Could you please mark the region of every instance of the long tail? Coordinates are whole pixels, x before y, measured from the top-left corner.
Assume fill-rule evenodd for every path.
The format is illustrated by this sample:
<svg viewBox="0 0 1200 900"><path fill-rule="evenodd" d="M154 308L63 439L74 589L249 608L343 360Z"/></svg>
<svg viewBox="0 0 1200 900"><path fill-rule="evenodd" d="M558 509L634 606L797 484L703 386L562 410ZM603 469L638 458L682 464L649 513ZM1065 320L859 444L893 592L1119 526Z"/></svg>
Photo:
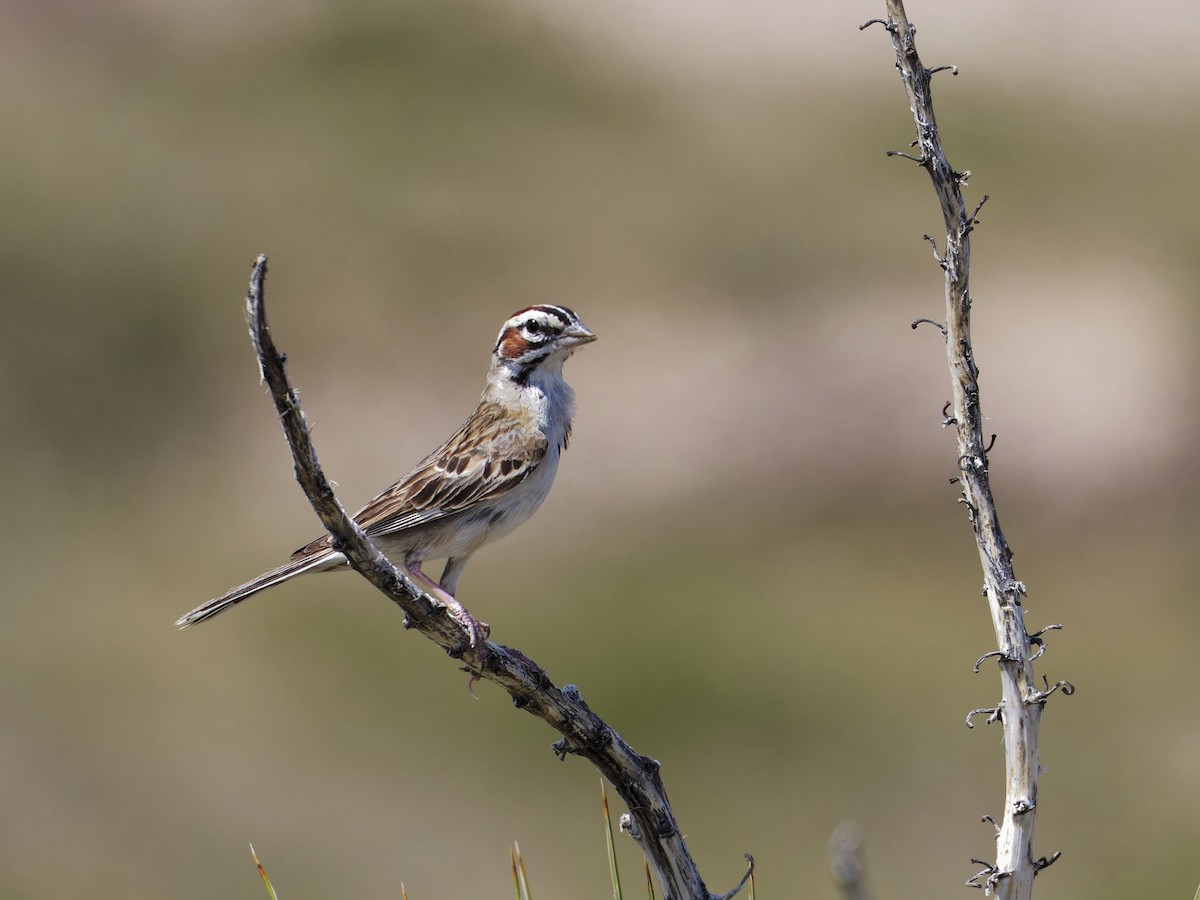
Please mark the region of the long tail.
<svg viewBox="0 0 1200 900"><path fill-rule="evenodd" d="M272 587L299 575L312 571L319 571L336 567L345 561L340 553L326 553L314 555L287 563L225 593L199 606L178 619L175 624L181 628L201 622L214 616L228 608L257 593Z"/></svg>

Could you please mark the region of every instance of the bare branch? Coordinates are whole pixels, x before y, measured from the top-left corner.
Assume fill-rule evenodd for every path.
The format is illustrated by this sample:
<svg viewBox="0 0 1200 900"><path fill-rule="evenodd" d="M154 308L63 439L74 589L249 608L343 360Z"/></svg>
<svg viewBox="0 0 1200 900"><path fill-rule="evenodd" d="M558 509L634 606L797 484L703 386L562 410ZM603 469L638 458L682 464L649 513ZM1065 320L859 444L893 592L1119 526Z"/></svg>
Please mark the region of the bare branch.
<svg viewBox="0 0 1200 900"><path fill-rule="evenodd" d="M1003 652L1004 651L996 650L984 654L977 660L973 667L973 673L978 674L981 666L984 661L992 657L996 657L998 660L1006 658Z"/></svg>
<svg viewBox="0 0 1200 900"><path fill-rule="evenodd" d="M1039 872L1047 868L1059 859L1062 855L1062 851L1056 851L1049 857L1042 857L1032 862L1036 872Z"/></svg>
<svg viewBox="0 0 1200 900"><path fill-rule="evenodd" d="M915 331L920 324L929 324L935 326L942 334L944 338L947 333L945 325L935 320L928 318L919 318L912 321L911 328ZM935 250L935 257L936 255L936 248Z"/></svg>
<svg viewBox="0 0 1200 900"><path fill-rule="evenodd" d="M945 270L946 266L946 262L939 253L935 238L928 234L924 234L923 238L930 243L932 250L932 254L939 267ZM943 332L943 336L945 336L945 330L944 326L940 326Z"/></svg>
<svg viewBox="0 0 1200 900"><path fill-rule="evenodd" d="M539 717L563 736L552 747L562 760L570 753L589 760L619 793L629 809L628 822L669 900L712 900L685 843L669 803L656 760L638 753L586 705L576 687L556 688L545 671L520 651L490 642L471 648L464 628L430 597L423 593L376 548L339 503L317 460L304 413L285 373L285 356L276 349L266 317L263 286L268 267L265 253L255 260L246 302L251 336L263 375L274 400L293 457L297 480L339 550L347 557L350 565L405 612L407 626L415 629L454 656L462 658L474 675L493 682L508 692L515 706Z"/></svg>
<svg viewBox="0 0 1200 900"><path fill-rule="evenodd" d="M943 427L954 426L957 438L960 500L968 509L984 574L986 594L999 649L981 657L974 670L987 658L996 656L1001 676L1002 699L998 707L973 710L966 719L969 728L975 715L988 714L987 723L1003 722L1006 757L1006 809L997 832L997 861L975 875L966 883L993 891L1003 900L1028 900L1036 873L1053 859L1040 866L1033 854L1034 805L1040 776L1039 755L1040 717L1047 698L1057 689L1068 695L1074 688L1066 681L1037 690L1031 662L1045 649L1039 633L1032 638L1026 631L1021 598L1026 590L1013 574L1011 551L1001 529L990 484L987 456L996 438L985 445L977 368L971 344L969 275L970 238L987 195L968 213L961 193L971 172L953 170L942 145L931 96L931 75L950 67L924 68L915 46L915 29L908 21L902 0L885 0L887 18L875 21L884 25L893 45L896 62L915 122L918 157L893 152L916 159L929 174L944 217L945 247L939 255L935 239L926 236L945 275L946 349L952 389L952 417L943 409Z"/></svg>
<svg viewBox="0 0 1200 900"><path fill-rule="evenodd" d="M732 900L753 877L755 866L755 861L753 856L745 853L744 857L747 863L747 870L737 885L729 891L719 895L715 895L711 900Z"/></svg>
<svg viewBox="0 0 1200 900"><path fill-rule="evenodd" d="M1003 711L1001 706L987 708L977 708L968 713L966 717L966 726L969 730L974 728L973 720L975 716L979 715L988 714L985 724L989 725L995 722L1003 720Z"/></svg>
<svg viewBox="0 0 1200 900"><path fill-rule="evenodd" d="M886 156L891 157L900 157L914 162L921 166L925 166L928 164L928 160L924 157L918 157L903 151L893 150L886 151Z"/></svg>
<svg viewBox="0 0 1200 900"><path fill-rule="evenodd" d="M883 25L887 30L891 31L891 23L884 19L878 18L868 20L868 21L859 26L859 30L861 31L866 29L872 25L877 24Z"/></svg>

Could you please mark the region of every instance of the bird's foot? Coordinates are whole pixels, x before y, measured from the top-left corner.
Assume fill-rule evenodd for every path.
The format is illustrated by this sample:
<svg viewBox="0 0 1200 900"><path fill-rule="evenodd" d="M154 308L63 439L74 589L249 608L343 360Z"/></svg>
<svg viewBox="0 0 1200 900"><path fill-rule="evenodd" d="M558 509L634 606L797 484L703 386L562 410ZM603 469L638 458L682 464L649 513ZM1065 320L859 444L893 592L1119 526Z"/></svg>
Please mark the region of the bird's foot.
<svg viewBox="0 0 1200 900"><path fill-rule="evenodd" d="M448 605L448 609L452 618L466 631L470 647L479 650L485 650L487 641L490 636L490 627L488 623L477 620L460 604L455 601L456 608Z"/></svg>
<svg viewBox="0 0 1200 900"><path fill-rule="evenodd" d="M461 604L457 604L458 609L450 612L452 618L460 624L468 634L469 645L475 652L475 664L478 668L466 667L469 677L467 688L470 695L475 699L479 699L472 687L481 677L490 655L487 640L490 634L490 626L486 623L475 619Z"/></svg>
<svg viewBox="0 0 1200 900"><path fill-rule="evenodd" d="M490 627L488 623L477 620L451 593L428 577L416 563L406 566L408 572L426 591L446 609L451 618L461 626L466 633L469 645L460 649L452 655L459 656L468 649L475 649L481 668L487 657L486 642L490 635Z"/></svg>

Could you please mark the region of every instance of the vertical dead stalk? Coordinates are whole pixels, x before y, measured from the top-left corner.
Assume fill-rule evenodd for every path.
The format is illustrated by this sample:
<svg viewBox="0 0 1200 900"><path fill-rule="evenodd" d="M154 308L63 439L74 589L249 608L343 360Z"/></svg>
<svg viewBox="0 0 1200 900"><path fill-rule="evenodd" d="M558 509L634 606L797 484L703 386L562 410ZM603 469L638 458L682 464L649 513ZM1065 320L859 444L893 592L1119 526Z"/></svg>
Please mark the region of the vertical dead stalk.
<svg viewBox="0 0 1200 900"><path fill-rule="evenodd" d="M1033 838L1039 776L1039 736L1041 715L1047 697L1059 688L1069 695L1074 689L1067 681L1037 688L1032 662L1045 649L1041 631L1031 636L1025 626L1022 599L1027 589L1014 575L1011 551L1001 529L989 481L988 446L984 440L977 367L973 355L970 330L971 299L969 290L970 236L987 195L971 212L965 206L961 190L970 173L952 169L941 143L931 98L932 75L953 67L924 68L914 44L915 29L907 19L902 0L886 0L887 17L864 24L883 24L891 37L897 65L916 125L915 154L893 151L888 154L913 160L928 172L941 207L945 225L944 250L939 254L936 241L927 235L945 277L946 320L943 329L953 395L943 424L955 427L961 499L973 527L984 577L984 588L999 648L983 658L997 658L1003 695L998 707L973 711L966 721L970 728L975 714L988 713L987 721L1003 723L1006 768L1005 808L998 824L996 857L993 863L978 861L985 868L967 883L1009 900L1031 898L1034 876L1058 857L1034 859Z"/></svg>

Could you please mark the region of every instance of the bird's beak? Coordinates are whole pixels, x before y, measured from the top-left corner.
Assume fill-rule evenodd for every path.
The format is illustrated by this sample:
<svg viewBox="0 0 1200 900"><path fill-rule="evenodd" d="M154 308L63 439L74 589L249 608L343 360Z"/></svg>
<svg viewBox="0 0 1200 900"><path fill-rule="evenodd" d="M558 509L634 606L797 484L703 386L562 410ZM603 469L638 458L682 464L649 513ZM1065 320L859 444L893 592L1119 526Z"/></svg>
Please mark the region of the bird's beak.
<svg viewBox="0 0 1200 900"><path fill-rule="evenodd" d="M597 339L595 334L589 329L581 323L577 323L571 325L562 332L561 339L565 346L572 348L593 342Z"/></svg>

